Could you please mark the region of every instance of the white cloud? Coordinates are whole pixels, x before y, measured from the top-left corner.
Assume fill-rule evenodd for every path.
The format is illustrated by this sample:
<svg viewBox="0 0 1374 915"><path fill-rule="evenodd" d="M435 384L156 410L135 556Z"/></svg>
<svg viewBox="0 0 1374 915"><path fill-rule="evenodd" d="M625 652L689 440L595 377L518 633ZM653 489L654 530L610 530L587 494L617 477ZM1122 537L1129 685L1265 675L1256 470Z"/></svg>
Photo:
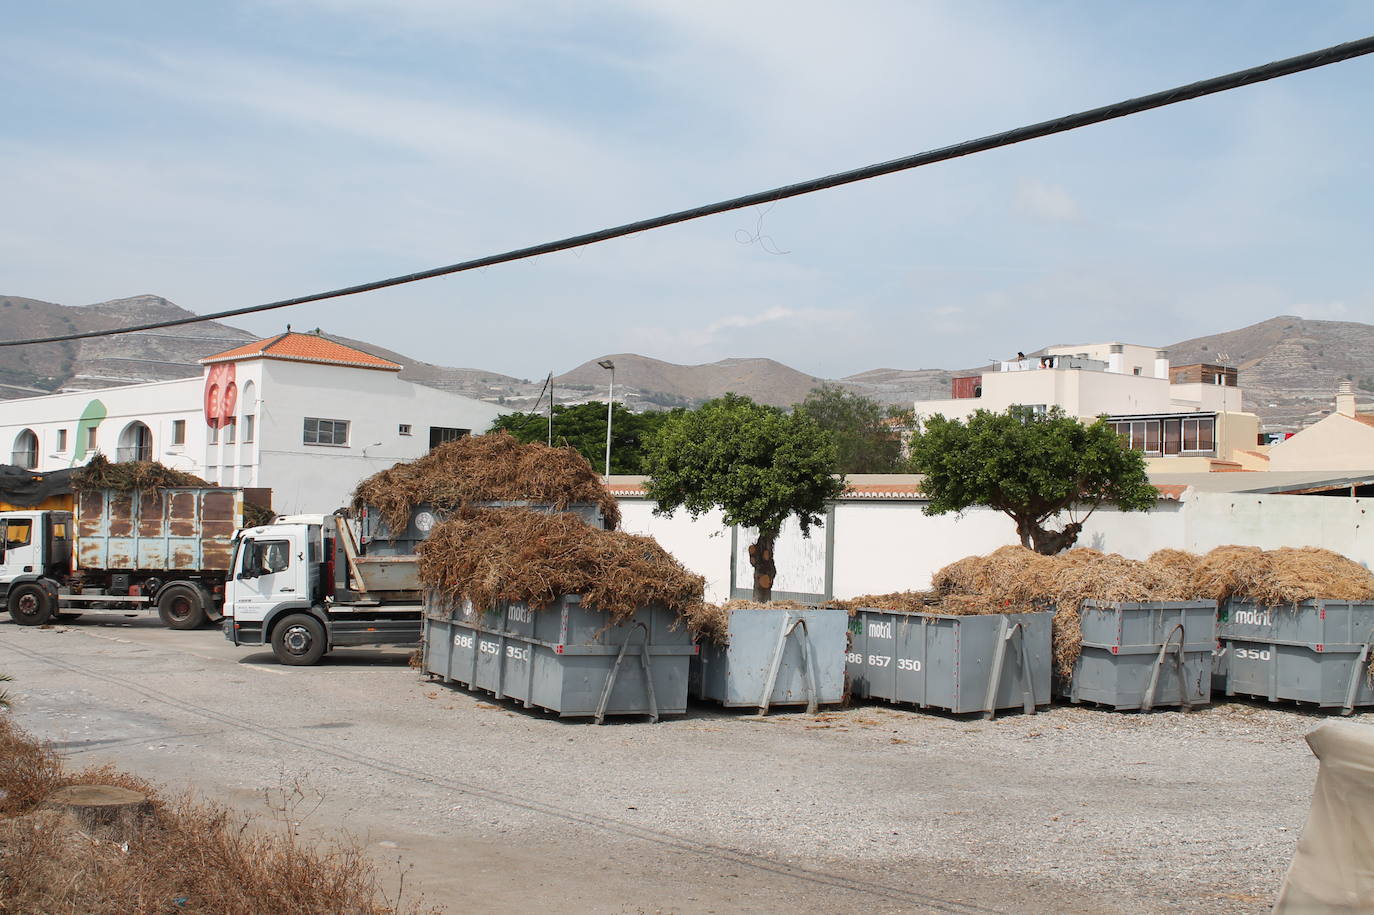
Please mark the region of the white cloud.
<svg viewBox="0 0 1374 915"><path fill-rule="evenodd" d="M1302 303L1293 305L1287 310L1291 313L1307 319L1316 320L1351 320L1350 310L1344 302L1337 301L1322 303Z"/></svg>
<svg viewBox="0 0 1374 915"><path fill-rule="evenodd" d="M1064 187L1033 179L1021 181L1016 194L1016 203L1019 209L1041 220L1051 222L1072 222L1081 219L1080 207L1072 195Z"/></svg>

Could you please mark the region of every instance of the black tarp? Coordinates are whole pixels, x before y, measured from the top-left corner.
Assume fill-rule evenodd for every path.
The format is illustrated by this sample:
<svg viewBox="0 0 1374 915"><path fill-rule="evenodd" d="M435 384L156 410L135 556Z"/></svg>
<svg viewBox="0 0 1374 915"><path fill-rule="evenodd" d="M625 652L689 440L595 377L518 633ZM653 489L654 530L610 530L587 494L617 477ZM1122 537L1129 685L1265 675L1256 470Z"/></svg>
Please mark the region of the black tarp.
<svg viewBox="0 0 1374 915"><path fill-rule="evenodd" d="M73 469L64 469L46 472L38 472L11 465L0 465L0 500L17 507L33 507L51 497L72 494L70 479Z"/></svg>

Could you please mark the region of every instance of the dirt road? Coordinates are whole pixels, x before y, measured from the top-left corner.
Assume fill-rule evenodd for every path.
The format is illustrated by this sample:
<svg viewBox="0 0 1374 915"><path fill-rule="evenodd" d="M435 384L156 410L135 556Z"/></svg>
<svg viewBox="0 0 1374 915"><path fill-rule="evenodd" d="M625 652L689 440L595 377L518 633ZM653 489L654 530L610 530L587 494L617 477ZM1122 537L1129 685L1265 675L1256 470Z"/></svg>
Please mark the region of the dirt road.
<svg viewBox="0 0 1374 915"><path fill-rule="evenodd" d="M1116 714L1064 706L1036 716L1010 715L991 722L868 706L820 715L781 714L763 718L696 705L687 717L651 725L635 719L599 727L557 719L428 682L406 666L404 652L341 651L314 668L281 668L267 652L233 648L217 631L173 632L150 619L95 613L50 630L0 623L0 670L13 675L19 723L81 763L110 762L173 787L186 786L252 811L264 809L264 791L299 783L323 796L303 828L352 831L393 877L405 869L405 889L459 912L983 912L1266 912L1306 816L1316 766L1301 739L1320 719L1291 711L1232 704L1192 713Z"/></svg>

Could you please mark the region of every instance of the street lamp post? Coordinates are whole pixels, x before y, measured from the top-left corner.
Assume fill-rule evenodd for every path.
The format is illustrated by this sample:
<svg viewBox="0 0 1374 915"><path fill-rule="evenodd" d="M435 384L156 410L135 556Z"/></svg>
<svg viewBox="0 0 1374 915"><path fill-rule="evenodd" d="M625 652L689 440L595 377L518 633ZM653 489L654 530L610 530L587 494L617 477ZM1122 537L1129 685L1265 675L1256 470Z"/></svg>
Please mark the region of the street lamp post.
<svg viewBox="0 0 1374 915"><path fill-rule="evenodd" d="M610 371L610 379L607 410L607 425L605 455L605 479L608 480L610 475L610 460L611 448L614 387L614 373L615 367L612 359L599 360L597 365Z"/></svg>

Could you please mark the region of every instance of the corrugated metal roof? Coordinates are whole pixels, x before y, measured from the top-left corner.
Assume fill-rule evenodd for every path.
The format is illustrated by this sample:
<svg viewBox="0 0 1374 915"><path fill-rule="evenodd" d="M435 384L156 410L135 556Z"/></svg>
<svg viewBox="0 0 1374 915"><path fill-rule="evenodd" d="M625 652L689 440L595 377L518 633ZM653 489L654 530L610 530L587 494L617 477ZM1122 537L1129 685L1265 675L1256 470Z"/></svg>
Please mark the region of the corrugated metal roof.
<svg viewBox="0 0 1374 915"><path fill-rule="evenodd" d="M840 498L844 500L864 501L869 500L924 500L921 490L922 474L853 474L847 476L847 488ZM606 487L616 498L646 498L645 483L648 478L641 475L612 475ZM1188 487L1184 485L1156 485L1161 499L1167 501L1179 501Z"/></svg>
<svg viewBox="0 0 1374 915"><path fill-rule="evenodd" d="M280 335L246 344L200 360L201 365L257 358L279 359L393 371L401 371L401 365L314 334L288 332Z"/></svg>

